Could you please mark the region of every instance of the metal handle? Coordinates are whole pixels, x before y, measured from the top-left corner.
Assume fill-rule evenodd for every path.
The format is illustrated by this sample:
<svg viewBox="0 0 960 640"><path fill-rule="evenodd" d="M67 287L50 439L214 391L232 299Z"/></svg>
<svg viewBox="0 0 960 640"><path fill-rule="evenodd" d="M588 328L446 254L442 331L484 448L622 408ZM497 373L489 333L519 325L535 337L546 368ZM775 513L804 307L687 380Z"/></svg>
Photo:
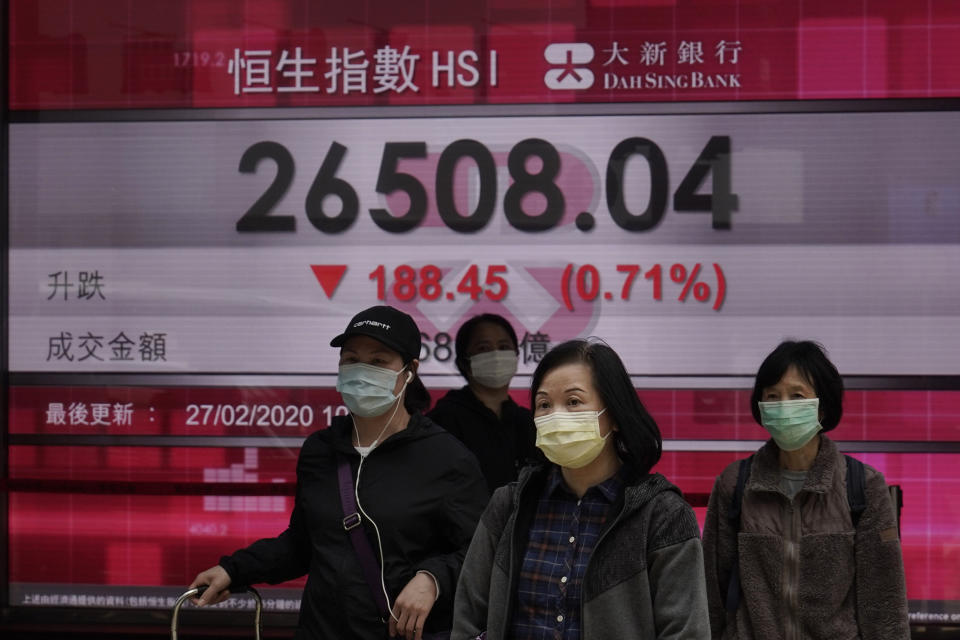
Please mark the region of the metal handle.
<svg viewBox="0 0 960 640"><path fill-rule="evenodd" d="M193 597L202 595L207 589L207 585L201 585L198 587L192 588L180 595L175 604L172 611L171 630L171 640L178 640L178 621L180 609L184 602ZM249 593L254 599L255 603L255 636L256 640L261 640L262 628L262 600L260 595L253 587L248 587L244 590Z"/></svg>

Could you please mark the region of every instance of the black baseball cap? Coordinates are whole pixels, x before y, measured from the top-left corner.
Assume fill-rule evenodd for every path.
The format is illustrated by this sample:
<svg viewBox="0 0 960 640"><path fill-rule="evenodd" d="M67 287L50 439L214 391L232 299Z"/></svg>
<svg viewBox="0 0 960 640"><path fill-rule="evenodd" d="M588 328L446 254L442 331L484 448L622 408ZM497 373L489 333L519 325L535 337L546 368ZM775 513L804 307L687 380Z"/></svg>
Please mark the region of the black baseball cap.
<svg viewBox="0 0 960 640"><path fill-rule="evenodd" d="M351 319L343 333L332 339L329 345L340 348L350 336L361 335L373 338L399 353L405 363L420 356L421 338L419 329L411 316L393 307L384 305L371 307L360 312Z"/></svg>

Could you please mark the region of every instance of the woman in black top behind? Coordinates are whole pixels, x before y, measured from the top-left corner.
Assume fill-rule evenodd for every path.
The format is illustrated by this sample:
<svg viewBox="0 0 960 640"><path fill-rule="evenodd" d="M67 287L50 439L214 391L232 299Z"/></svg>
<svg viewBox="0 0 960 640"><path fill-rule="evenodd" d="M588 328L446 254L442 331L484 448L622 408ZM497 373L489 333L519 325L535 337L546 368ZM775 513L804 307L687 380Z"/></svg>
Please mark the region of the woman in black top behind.
<svg viewBox="0 0 960 640"><path fill-rule="evenodd" d="M542 456L535 446L536 431L530 411L516 404L509 396L509 385L517 370L518 358L518 340L512 325L500 315L488 313L472 317L460 327L455 338L456 366L467 381L466 386L448 392L428 415L431 419L461 440L478 458L490 492L516 479L520 467L530 460L541 460Z"/></svg>

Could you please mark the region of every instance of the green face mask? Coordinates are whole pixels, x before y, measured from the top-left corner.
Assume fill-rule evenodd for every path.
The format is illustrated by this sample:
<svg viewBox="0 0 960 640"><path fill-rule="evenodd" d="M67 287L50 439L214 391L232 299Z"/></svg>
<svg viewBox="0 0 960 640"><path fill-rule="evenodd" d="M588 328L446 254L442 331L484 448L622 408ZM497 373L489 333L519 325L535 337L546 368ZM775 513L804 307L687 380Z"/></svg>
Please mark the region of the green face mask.
<svg viewBox="0 0 960 640"><path fill-rule="evenodd" d="M808 443L822 428L819 422L819 398L766 402L758 402L762 425L770 434L780 449L786 451L798 450Z"/></svg>

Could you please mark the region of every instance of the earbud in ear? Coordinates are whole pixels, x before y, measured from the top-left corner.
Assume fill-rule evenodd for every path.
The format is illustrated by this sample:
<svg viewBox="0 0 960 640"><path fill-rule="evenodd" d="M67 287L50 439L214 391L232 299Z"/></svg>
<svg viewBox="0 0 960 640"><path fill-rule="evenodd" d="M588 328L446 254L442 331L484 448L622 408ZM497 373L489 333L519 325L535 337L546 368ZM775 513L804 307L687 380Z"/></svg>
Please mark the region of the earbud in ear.
<svg viewBox="0 0 960 640"><path fill-rule="evenodd" d="M406 383L410 383L412 380L414 376L413 372L408 370L407 372Z"/></svg>

